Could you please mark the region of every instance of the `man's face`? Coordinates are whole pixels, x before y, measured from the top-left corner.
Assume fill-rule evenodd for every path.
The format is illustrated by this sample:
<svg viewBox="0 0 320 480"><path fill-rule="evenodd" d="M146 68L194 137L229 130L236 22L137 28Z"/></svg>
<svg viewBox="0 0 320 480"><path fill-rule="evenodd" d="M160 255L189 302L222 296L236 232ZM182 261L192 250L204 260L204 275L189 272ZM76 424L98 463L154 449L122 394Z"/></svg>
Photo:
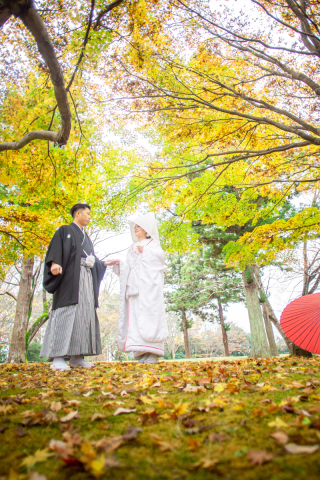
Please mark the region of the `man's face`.
<svg viewBox="0 0 320 480"><path fill-rule="evenodd" d="M77 212L77 217L78 223L80 223L83 227L87 226L90 222L90 210L87 208L83 209L85 210L81 210Z"/></svg>

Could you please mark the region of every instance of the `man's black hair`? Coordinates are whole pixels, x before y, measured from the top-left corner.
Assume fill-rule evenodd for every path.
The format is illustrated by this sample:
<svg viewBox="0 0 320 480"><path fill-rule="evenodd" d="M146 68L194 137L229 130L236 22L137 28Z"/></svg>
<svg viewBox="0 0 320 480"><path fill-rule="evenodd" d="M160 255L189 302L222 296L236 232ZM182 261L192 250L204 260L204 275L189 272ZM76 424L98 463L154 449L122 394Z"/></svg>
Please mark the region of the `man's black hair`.
<svg viewBox="0 0 320 480"><path fill-rule="evenodd" d="M87 209L91 210L91 206L87 204L81 203L79 203L75 205L70 209L70 213L73 218L78 210L84 210L82 209L89 208Z"/></svg>

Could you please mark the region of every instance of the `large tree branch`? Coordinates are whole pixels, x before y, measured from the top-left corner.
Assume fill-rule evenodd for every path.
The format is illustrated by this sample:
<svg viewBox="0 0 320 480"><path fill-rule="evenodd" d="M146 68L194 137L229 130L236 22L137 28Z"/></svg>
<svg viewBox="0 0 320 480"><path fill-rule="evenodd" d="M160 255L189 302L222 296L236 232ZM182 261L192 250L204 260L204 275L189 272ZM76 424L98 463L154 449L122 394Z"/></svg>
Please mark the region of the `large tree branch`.
<svg viewBox="0 0 320 480"><path fill-rule="evenodd" d="M96 19L93 28L93 30L97 30L101 24L101 21L104 16L113 9L121 4L125 0L114 0L114 1L110 3L107 7L101 10Z"/></svg>
<svg viewBox="0 0 320 480"><path fill-rule="evenodd" d="M30 132L23 136L20 140L13 142L6 142L0 143L0 151L13 150L19 150L29 143L33 140L45 140L55 142L57 142L57 133L50 131L43 130L37 131Z"/></svg>
<svg viewBox="0 0 320 480"><path fill-rule="evenodd" d="M11 10L11 14L21 19L21 20L33 36L36 42L39 51L48 66L52 83L54 87L54 91L61 118L61 129L57 132L48 132L44 131L30 132L23 137L20 141L14 142L7 142L0 144L0 150L16 150L21 148L34 139L49 140L64 146L67 143L71 129L71 114L66 92L63 74L50 39L45 26L38 12L34 9L32 0L10 0L2 0L0 4L0 20L1 18L1 10L4 11L9 8Z"/></svg>

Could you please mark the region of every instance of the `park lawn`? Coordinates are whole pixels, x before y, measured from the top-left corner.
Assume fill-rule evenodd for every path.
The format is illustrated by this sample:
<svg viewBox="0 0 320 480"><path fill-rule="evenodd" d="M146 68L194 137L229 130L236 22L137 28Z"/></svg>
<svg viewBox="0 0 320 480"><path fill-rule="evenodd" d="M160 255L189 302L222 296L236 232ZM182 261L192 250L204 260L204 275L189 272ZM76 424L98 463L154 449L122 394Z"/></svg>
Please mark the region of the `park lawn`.
<svg viewBox="0 0 320 480"><path fill-rule="evenodd" d="M163 362L149 366L133 363L97 363L95 370L81 369L58 373L52 372L47 364L0 365L0 479L64 480L105 479L179 479L304 480L320 479L320 357L308 358L281 357L268 359L250 359L190 362ZM131 413L122 413L119 409L125 409Z"/></svg>

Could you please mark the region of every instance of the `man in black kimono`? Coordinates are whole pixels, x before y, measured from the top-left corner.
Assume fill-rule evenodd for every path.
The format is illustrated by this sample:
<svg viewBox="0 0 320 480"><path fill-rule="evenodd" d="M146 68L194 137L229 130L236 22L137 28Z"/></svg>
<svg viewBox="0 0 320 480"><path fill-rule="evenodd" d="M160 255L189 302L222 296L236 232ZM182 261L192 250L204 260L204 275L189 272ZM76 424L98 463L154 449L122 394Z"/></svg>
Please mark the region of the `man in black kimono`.
<svg viewBox="0 0 320 480"><path fill-rule="evenodd" d="M102 354L99 324L96 312L98 305L99 288L107 266L115 264L117 260L102 262L95 256L92 242L84 229L90 222L90 206L86 204L75 204L70 211L74 221L70 224L61 226L55 234L50 243L45 260L43 285L48 292L53 294L53 304L40 355L41 357L54 358L51 367L55 370L68 370L72 367L81 367L90 368L95 365L86 361L82 357ZM65 362L65 357L70 358L70 366Z"/></svg>

